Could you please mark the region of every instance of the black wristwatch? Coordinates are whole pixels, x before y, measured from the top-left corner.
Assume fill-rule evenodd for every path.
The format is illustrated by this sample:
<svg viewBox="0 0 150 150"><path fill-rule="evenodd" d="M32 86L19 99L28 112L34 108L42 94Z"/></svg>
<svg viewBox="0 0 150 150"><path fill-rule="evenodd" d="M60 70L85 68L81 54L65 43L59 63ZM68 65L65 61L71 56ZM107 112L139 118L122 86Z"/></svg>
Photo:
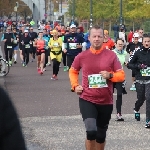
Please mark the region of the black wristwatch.
<svg viewBox="0 0 150 150"><path fill-rule="evenodd" d="M110 72L109 79L113 78L113 74L111 73Z"/></svg>

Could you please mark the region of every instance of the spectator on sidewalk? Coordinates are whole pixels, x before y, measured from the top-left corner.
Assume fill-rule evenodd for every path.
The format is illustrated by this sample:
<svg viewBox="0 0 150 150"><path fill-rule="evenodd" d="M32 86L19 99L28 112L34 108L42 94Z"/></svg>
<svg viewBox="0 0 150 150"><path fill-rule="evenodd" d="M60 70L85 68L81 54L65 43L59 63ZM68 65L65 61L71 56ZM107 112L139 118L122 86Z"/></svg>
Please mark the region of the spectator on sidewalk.
<svg viewBox="0 0 150 150"><path fill-rule="evenodd" d="M114 39L116 42L117 37L118 39L119 33L119 25L117 25L117 21L116 23L113 27L114 35Z"/></svg>

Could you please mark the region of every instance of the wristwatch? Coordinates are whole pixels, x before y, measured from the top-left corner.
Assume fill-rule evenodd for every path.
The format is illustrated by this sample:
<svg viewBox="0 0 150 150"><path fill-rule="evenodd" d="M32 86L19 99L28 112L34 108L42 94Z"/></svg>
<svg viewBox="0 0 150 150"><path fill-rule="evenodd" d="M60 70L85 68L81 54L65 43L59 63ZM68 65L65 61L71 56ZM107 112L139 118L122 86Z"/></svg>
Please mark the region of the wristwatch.
<svg viewBox="0 0 150 150"><path fill-rule="evenodd" d="M110 73L109 78L109 79L113 78L113 73Z"/></svg>

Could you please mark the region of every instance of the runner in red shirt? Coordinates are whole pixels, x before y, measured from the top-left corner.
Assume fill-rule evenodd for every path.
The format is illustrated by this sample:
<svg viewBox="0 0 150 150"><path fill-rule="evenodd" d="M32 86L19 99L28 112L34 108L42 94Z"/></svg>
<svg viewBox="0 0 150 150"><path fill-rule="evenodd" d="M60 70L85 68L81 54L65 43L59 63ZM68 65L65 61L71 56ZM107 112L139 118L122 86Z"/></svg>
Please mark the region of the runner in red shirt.
<svg viewBox="0 0 150 150"><path fill-rule="evenodd" d="M69 71L69 75L72 87L79 96L80 94L79 103L80 110L85 125L87 138L86 141L86 150L94 150L95 148L99 150L104 150L105 145L106 133L113 108L113 82L122 82L125 78L125 74L117 57L115 53L103 47L103 43L104 37L103 30L98 26L93 26L89 32L89 39L91 46L89 50L82 52L76 56L74 61ZM82 86L78 81L79 72L82 68ZM93 61L95 63L89 63Z"/></svg>
<svg viewBox="0 0 150 150"><path fill-rule="evenodd" d="M48 31L52 30L51 29L50 22L48 22L46 26L45 24L45 29Z"/></svg>
<svg viewBox="0 0 150 150"><path fill-rule="evenodd" d="M133 33L133 29L130 29L130 31L128 35L128 41L129 43L132 42L134 31Z"/></svg>

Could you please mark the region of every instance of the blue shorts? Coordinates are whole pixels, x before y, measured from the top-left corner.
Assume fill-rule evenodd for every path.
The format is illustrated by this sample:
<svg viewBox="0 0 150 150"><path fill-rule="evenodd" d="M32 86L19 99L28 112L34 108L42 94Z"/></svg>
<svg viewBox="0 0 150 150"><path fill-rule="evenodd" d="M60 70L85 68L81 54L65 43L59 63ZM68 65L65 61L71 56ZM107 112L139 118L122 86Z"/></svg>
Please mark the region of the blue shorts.
<svg viewBox="0 0 150 150"><path fill-rule="evenodd" d="M13 50L19 50L19 46L17 46L19 45L15 46Z"/></svg>

